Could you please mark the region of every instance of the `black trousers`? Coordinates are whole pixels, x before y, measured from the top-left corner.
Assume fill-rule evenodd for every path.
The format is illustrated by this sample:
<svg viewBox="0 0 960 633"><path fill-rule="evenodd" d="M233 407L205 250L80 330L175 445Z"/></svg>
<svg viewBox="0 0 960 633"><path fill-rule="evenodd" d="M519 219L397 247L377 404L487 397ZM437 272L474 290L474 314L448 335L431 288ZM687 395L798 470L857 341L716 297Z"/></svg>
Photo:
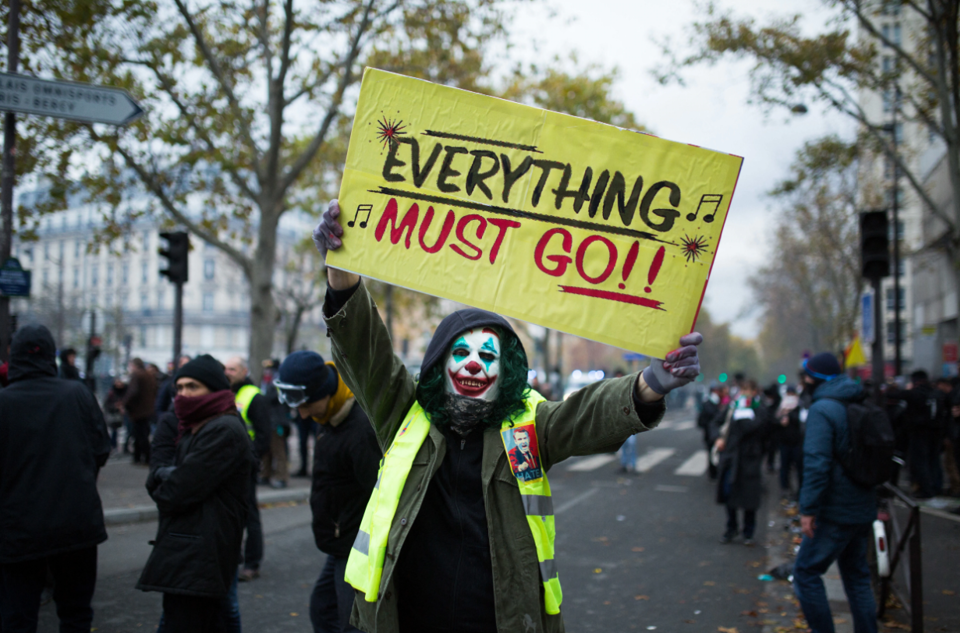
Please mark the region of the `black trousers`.
<svg viewBox="0 0 960 633"><path fill-rule="evenodd" d="M93 546L36 560L0 565L0 618L3 633L36 633L41 596L46 583L48 568L55 582L54 596L61 633L89 633L93 617L91 602L94 592L97 573L97 547Z"/></svg>
<svg viewBox="0 0 960 633"><path fill-rule="evenodd" d="M221 616L224 602L222 598L200 597L163 593L163 610L165 625L165 630L178 633L220 633L224 630Z"/></svg>
<svg viewBox="0 0 960 633"><path fill-rule="evenodd" d="M254 472L250 483L248 497L248 513L246 525L247 538L244 549L244 569L258 570L262 560L264 547L262 527L256 492L256 472Z"/></svg>
<svg viewBox="0 0 960 633"><path fill-rule="evenodd" d="M134 446L133 461L139 463L148 464L150 455L150 445L149 438L151 418L148 417L132 421L133 428Z"/></svg>

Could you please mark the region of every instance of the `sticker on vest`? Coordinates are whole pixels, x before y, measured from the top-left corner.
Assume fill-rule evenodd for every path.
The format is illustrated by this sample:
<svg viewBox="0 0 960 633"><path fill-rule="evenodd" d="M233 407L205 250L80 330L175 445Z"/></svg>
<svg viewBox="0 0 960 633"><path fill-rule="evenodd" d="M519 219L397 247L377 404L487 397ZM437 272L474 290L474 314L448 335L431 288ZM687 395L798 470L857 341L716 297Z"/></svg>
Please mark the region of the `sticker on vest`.
<svg viewBox="0 0 960 633"><path fill-rule="evenodd" d="M538 443L535 424L529 423L516 426L502 430L501 434L513 474L520 480L527 482L536 481L543 477L541 466Z"/></svg>

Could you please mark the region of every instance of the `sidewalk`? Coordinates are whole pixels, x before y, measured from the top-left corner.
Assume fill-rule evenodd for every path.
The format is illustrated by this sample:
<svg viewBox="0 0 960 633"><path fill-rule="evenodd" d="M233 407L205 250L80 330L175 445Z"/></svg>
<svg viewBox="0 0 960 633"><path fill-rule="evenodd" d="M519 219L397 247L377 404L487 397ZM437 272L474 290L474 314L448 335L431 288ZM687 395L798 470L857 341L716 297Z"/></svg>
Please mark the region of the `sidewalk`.
<svg viewBox="0 0 960 633"><path fill-rule="evenodd" d="M933 502L934 508L923 508L921 516L921 528L923 556L924 631L929 632L960 631L960 604L956 597L960 592L960 546L960 517L946 513L940 508L954 506L953 499ZM768 503L767 571L771 572L782 564L791 570L801 539L797 508L795 502ZM767 583L766 604L771 605L764 621L763 633L782 633L808 630L790 581L775 579ZM824 582L833 615L837 633L854 633L850 612L837 566L833 564L824 577ZM879 632L910 631L909 614L894 598L888 604L884 621L880 623ZM906 519L906 508L900 508L903 523Z"/></svg>
<svg viewBox="0 0 960 633"><path fill-rule="evenodd" d="M130 455L114 455L101 470L98 479L98 489L104 511L105 522L109 525L114 525L156 520L157 516L156 506L146 490L145 483L148 472L148 467L132 464ZM290 502L302 502L309 499L310 479L291 477L287 488L275 489L265 486L257 486L258 501L262 507L267 504Z"/></svg>

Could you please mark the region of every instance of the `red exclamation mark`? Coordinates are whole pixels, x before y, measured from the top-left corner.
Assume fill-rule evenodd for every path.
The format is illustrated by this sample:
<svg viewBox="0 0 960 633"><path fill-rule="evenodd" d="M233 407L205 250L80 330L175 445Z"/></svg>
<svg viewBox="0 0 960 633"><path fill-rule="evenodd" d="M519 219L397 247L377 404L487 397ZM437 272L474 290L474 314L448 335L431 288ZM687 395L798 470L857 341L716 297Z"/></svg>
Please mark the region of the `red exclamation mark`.
<svg viewBox="0 0 960 633"><path fill-rule="evenodd" d="M665 254L665 247L661 246L655 255L648 273L648 282L649 286L645 287L645 292L649 293L653 290L651 287L655 281L663 262Z"/></svg>
<svg viewBox="0 0 960 633"><path fill-rule="evenodd" d="M630 248L626 257L622 273L622 280L625 282L631 273L637 258L639 249L639 242L635 241ZM620 289L625 289L625 283L620 283L618 285Z"/></svg>

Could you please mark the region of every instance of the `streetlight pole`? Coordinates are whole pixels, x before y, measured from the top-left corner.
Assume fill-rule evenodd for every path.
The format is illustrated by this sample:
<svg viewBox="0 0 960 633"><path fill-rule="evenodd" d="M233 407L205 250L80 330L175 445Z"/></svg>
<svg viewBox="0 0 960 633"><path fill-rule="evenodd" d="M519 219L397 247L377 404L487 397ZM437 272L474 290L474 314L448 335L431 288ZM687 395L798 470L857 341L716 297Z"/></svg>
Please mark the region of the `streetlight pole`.
<svg viewBox="0 0 960 633"><path fill-rule="evenodd" d="M896 158L898 153L897 114L900 97L899 86L895 84L892 122L893 166L892 201L894 290L894 374L899 377L902 373L902 354L900 300L900 251L899 247L900 235L898 192L899 170Z"/></svg>
<svg viewBox="0 0 960 633"><path fill-rule="evenodd" d="M2 164L2 192L0 192L0 264L4 263L11 256L13 228L13 190L15 178L15 166L16 118L14 112L7 112L5 116L4 129L4 142ZM18 72L19 48L20 0L10 0L7 48L8 52L7 72L13 74ZM10 297L0 296L0 361L7 360L7 346L11 340Z"/></svg>

